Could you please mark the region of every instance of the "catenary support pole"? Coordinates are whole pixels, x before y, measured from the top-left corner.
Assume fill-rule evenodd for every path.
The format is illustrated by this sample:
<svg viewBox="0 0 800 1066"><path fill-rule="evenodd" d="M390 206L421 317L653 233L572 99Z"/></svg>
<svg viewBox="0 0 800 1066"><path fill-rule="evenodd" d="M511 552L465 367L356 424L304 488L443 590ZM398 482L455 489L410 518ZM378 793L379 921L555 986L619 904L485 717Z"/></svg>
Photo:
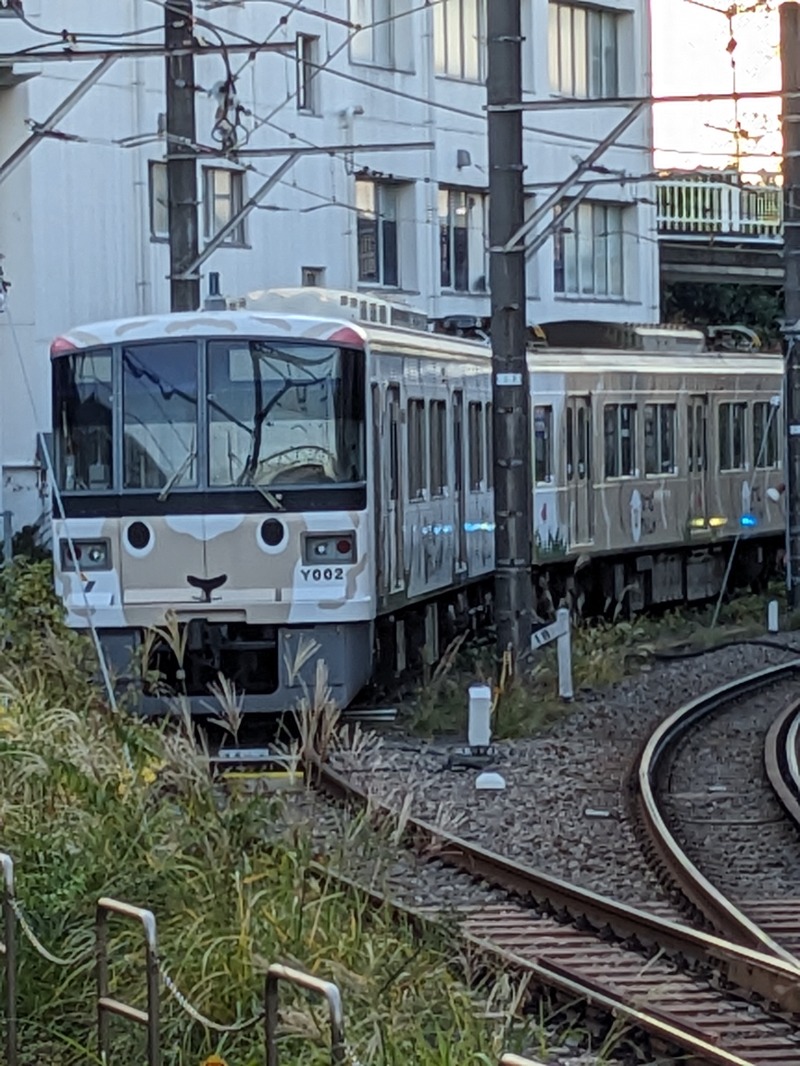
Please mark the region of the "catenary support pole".
<svg viewBox="0 0 800 1066"><path fill-rule="evenodd" d="M185 49L193 44L193 0L171 0L165 7L165 47L168 53L165 61L166 89L167 179L170 262L170 306L173 311L194 311L200 307L200 283L199 272L187 278L183 276L188 265L194 263L198 256L198 197L197 182L194 56L192 51L169 55L170 49Z"/></svg>
<svg viewBox="0 0 800 1066"><path fill-rule="evenodd" d="M780 29L783 97L782 106L783 159L785 303L785 392L787 523L787 588L790 609L800 608L800 98L795 94L800 86L800 6L793 1L780 6Z"/></svg>
<svg viewBox="0 0 800 1066"><path fill-rule="evenodd" d="M520 0L492 0L487 6L488 69L487 74L489 177L489 223L493 374L495 533L496 560L495 597L498 654L501 659L509 649L515 657L529 652L532 608L531 563L532 517L530 400L526 350L525 246L508 244L524 223L522 111L516 109L492 111L492 105L520 103L522 96L521 58L522 48Z"/></svg>

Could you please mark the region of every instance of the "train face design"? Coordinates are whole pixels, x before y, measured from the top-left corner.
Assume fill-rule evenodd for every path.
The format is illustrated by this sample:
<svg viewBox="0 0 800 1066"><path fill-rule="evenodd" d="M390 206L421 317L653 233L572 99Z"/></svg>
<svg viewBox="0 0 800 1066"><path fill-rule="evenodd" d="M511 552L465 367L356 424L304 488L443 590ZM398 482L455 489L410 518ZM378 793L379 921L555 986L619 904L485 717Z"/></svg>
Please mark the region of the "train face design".
<svg viewBox="0 0 800 1066"><path fill-rule="evenodd" d="M409 311L370 297L312 289L252 294L245 310L171 315L104 323L75 331L53 343L54 462L58 482L53 525L56 583L74 627L95 626L113 667L124 678L141 656L199 714L217 712L209 690L223 675L236 686L247 712L285 711L314 689L318 664L324 660L334 701L345 707L375 672L435 661L443 644L466 625L480 625L494 569L493 432L494 414L490 351L483 344L430 333ZM780 549L784 523L780 355L703 352L702 335L649 329L656 350L544 349L530 355L532 543L538 606L548 613L563 595L591 613L617 601L633 608L717 595L735 541L734 581L760 580ZM164 710L156 694L143 700L143 709Z"/></svg>
<svg viewBox="0 0 800 1066"><path fill-rule="evenodd" d="M197 711L212 710L208 687L224 675L246 694L246 710L285 710L314 689L316 661L325 659L334 699L346 705L370 676L375 605L366 463L367 397L363 340L356 331L310 328L308 336L280 337L281 325L234 315L216 318L222 339L202 333L186 315L178 337L154 337L151 323L141 325L145 337L81 334L82 348L65 338L54 353L55 456L63 514L53 522L57 585L74 627L95 626L117 671L126 674L148 631L168 631L172 621L185 625L185 644L178 655L162 637L150 638L151 661ZM269 341L252 335L270 331Z"/></svg>

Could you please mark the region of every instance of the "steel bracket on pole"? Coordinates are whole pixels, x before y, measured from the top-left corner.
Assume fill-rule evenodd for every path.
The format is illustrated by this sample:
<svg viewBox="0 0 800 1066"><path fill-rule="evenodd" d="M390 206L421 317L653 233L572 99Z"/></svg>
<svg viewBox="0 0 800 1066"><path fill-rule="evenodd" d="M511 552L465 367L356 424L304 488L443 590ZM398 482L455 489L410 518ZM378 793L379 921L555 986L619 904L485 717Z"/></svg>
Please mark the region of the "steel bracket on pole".
<svg viewBox="0 0 800 1066"><path fill-rule="evenodd" d="M8 177L27 157L41 141L44 137L51 133L58 122L67 115L111 66L116 60L116 56L110 55L103 58L94 68L54 110L43 123L37 123L29 137L0 164L0 183Z"/></svg>
<svg viewBox="0 0 800 1066"><path fill-rule="evenodd" d="M0 868L3 880L2 915L3 923L2 932L5 978L5 1018L6 1038L5 1042L7 1066L17 1066L18 1061L17 1026L17 993L16 916L13 905L15 894L13 860L7 853L0 853Z"/></svg>
<svg viewBox="0 0 800 1066"><path fill-rule="evenodd" d="M338 1066L345 1063L346 1057L343 1010L340 990L334 983L320 979L293 968L279 964L271 964L268 969L265 988L265 1012L266 1066L280 1066L277 1043L277 1032L279 1009L279 986L281 981L317 993L326 1000L329 1012L331 1044L331 1063Z"/></svg>
<svg viewBox="0 0 800 1066"><path fill-rule="evenodd" d="M147 1031L147 1066L161 1066L160 1035L160 998L156 918L150 910L133 906L104 896L98 901L96 911L96 961L98 1041L100 1057L104 1066L110 1064L110 1015L115 1015L145 1027ZM143 1011L110 996L108 948L108 923L111 913L139 922L144 932L147 984L147 1010Z"/></svg>
<svg viewBox="0 0 800 1066"><path fill-rule="evenodd" d="M504 250L509 252L527 236L582 176L592 168L606 151L633 123L645 111L646 101L637 101L625 116L596 146L585 159L581 161L568 177L551 193L514 234L506 244ZM546 239L552 231L555 223L551 223L540 236Z"/></svg>

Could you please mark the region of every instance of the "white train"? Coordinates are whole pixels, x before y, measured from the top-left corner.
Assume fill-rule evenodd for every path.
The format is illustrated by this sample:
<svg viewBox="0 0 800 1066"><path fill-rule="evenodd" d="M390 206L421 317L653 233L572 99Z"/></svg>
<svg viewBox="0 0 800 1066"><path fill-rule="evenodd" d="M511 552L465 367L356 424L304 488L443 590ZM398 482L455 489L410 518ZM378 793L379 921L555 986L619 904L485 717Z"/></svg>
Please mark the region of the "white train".
<svg viewBox="0 0 800 1066"><path fill-rule="evenodd" d="M312 686L317 661L324 658L336 701L346 706L381 665L392 671L436 655L450 628L485 603L494 565L491 351L483 344L432 332L415 312L365 295L305 289L253 293L235 309L127 319L79 327L52 345L54 462L58 484L52 512L56 583L73 627L95 626L117 672L124 675L145 641L152 665L202 714L213 709L208 687L223 674L245 693L245 711L284 711ZM627 596L633 606L710 596L720 585L728 544L740 533L748 536L737 556L746 577L757 577L779 547L783 524L781 490L781 358L771 355L702 352L702 334L640 329L630 339L653 350L547 349L531 352L535 579L544 611L556 586L596 600ZM182 653L151 633L171 617L185 625ZM143 694L144 709L160 709L158 696Z"/></svg>

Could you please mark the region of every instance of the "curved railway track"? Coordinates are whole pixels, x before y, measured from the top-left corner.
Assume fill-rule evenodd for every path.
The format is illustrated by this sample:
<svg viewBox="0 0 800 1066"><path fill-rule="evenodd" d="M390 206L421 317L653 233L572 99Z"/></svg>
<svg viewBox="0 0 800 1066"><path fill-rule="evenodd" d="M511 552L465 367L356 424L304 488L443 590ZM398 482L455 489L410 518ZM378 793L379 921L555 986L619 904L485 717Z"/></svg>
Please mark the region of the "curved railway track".
<svg viewBox="0 0 800 1066"><path fill-rule="evenodd" d="M405 839L418 855L429 855L509 893L508 902L443 910L463 941L510 970L530 972L537 983L586 1000L654 1038L659 1046L689 1054L689 1061L746 1066L798 1066L800 1056L800 961L748 914L729 901L682 852L659 807L654 786L668 753L695 723L725 706L731 699L762 690L795 675L800 667L799 659L751 675L690 702L659 727L645 747L636 773L642 816L672 879L714 932L704 931L576 886L454 836L439 827L412 817L405 824ZM322 764L316 776L322 791L341 800L367 805L368 797L345 776ZM417 913L418 920L432 920L431 907ZM378 901L380 894L361 888Z"/></svg>
<svg viewBox="0 0 800 1066"><path fill-rule="evenodd" d="M800 967L800 900L794 875L800 867L800 840L768 788L771 776L780 777L782 762L779 753L788 732L798 730L790 714L782 714L775 726L769 729L775 700L782 704L796 687L786 681L796 676L800 660L763 670L690 701L660 724L644 747L637 769L636 782L641 820L646 830L648 850L654 853L674 896L690 906L694 917L717 934ZM787 800L790 787L781 776Z"/></svg>

